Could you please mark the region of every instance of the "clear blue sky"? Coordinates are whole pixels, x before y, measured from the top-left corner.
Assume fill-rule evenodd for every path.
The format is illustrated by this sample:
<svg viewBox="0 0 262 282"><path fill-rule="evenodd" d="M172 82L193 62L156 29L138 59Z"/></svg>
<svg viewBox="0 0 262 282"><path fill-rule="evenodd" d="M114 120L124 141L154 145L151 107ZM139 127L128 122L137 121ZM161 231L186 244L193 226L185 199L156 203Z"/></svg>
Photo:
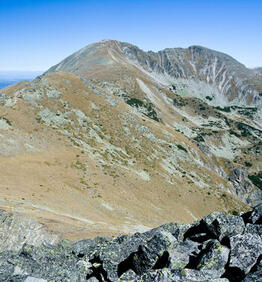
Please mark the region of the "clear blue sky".
<svg viewBox="0 0 262 282"><path fill-rule="evenodd" d="M79 49L91 43L105 39L114 39L132 43L143 49L156 51L169 47L187 47L191 45L201 45L227 53L240 61L249 67L262 66L262 0L171 0L143 0L139 1L115 0L100 1L82 0L0 0L0 70L45 70Z"/></svg>

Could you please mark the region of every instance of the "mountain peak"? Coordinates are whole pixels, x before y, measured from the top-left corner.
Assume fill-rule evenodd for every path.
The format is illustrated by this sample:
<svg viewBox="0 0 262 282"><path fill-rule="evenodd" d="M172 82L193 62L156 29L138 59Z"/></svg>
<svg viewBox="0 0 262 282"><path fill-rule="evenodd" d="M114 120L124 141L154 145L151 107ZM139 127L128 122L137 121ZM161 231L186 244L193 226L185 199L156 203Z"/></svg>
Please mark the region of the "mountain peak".
<svg viewBox="0 0 262 282"><path fill-rule="evenodd" d="M147 79L152 79L152 73L155 81L161 82L162 85L169 85L173 83L178 79L184 79L188 82L193 80L195 84L204 83L212 90L213 101L219 105L231 102L237 105L242 104L257 104L261 102L262 82L260 77L240 63L228 55L202 46L194 45L185 49L181 48L170 48L157 52L146 52L129 43L113 40L103 40L87 46L73 54L55 66L49 69L48 72L59 71L71 72L85 78L89 78L101 80L108 80L117 79L126 71L132 76L147 76ZM196 93L198 98L203 98L210 94L202 93ZM187 91L193 93L190 89L191 81Z"/></svg>

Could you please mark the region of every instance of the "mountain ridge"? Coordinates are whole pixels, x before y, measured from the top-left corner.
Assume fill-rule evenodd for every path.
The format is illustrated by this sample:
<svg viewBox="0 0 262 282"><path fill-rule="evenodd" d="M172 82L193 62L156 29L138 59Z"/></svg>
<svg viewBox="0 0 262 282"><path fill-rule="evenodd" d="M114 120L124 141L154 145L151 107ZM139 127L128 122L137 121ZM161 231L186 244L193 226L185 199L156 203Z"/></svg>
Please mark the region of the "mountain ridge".
<svg viewBox="0 0 262 282"><path fill-rule="evenodd" d="M101 42L85 47L31 82L22 82L0 90L0 137L2 145L0 149L0 197L3 208L20 212L36 218L52 230L61 233L63 238L78 239L100 235L109 236L144 231L170 221L191 222L216 210L235 213L260 203L262 198L261 180L261 162L262 116L259 104L254 105L229 103L210 79L209 84L203 80L198 79L190 64L193 53L196 70L203 70L203 66L215 61L213 55L199 56L197 51L186 51L179 56L175 53L147 54L127 43ZM214 74L224 81L221 66L217 62ZM214 63L205 71L212 80ZM170 75L178 70L185 78ZM175 64L180 60L183 64Z"/></svg>
<svg viewBox="0 0 262 282"><path fill-rule="evenodd" d="M86 60L86 66L91 67L93 59L98 64L100 59L101 66L112 67L119 67L119 64L127 64L126 59L129 59L131 64L136 63L146 71L157 76L162 76L162 83L164 75L167 84L171 85L174 79L193 79L193 81L199 81L204 82L209 86L214 86L214 96L226 96L224 104L236 100L237 104L241 103L241 98L243 104L254 104L261 103L261 96L258 94L262 92L262 81L254 75L253 71L247 68L236 60L228 55L200 46L191 46L187 48L169 48L156 52L150 51L146 52L129 43L112 40L96 42L81 49L58 64L50 68L47 72L58 70L73 72L85 78L88 74L84 63ZM112 52L112 51L121 57L118 63ZM252 79L252 84L250 85L249 79ZM234 78L234 73L238 73ZM78 61L82 64L77 65Z"/></svg>

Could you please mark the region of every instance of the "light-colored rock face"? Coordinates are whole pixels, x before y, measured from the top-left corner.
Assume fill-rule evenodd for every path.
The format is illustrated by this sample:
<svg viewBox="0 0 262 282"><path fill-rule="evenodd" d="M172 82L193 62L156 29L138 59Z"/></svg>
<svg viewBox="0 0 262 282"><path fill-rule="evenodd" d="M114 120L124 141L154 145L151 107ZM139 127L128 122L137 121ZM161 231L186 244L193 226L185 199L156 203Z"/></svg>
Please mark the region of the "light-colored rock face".
<svg viewBox="0 0 262 282"><path fill-rule="evenodd" d="M45 227L34 219L17 214L12 213L0 210L0 251L2 252L7 250L16 251L20 250L25 243L35 246L39 246L43 244L43 243L54 244L58 242L61 237L57 234L52 233L47 231Z"/></svg>
<svg viewBox="0 0 262 282"><path fill-rule="evenodd" d="M165 50L161 53L144 52L131 45L114 41L104 41L84 48L30 83L23 82L0 91L0 110L3 123L0 129L0 199L2 207L34 216L53 230L60 232L67 238L80 238L143 231L170 221L190 222L215 210L234 212L245 209L246 204L258 204L262 198L262 191L258 188L262 168L261 141L262 137L261 110L257 107L236 106L218 107L215 101L225 101L214 82L208 82L196 72L195 77L190 72L192 65L186 64L183 58L193 47L186 50ZM186 76L170 76L178 56L185 64L184 71L188 68ZM169 68L164 58L168 52L172 52ZM193 59L198 67L202 62L196 63L198 50ZM206 64L212 62L211 55ZM213 90L217 98L213 100ZM216 67L221 67L217 61Z"/></svg>
<svg viewBox="0 0 262 282"><path fill-rule="evenodd" d="M84 77L89 76L94 69L101 67L112 69L120 69L129 65L135 65L141 72L145 72L153 79L164 85L172 87L178 94L196 97L203 99L207 96L211 97L213 105L227 106L229 102L233 105L256 105L261 103L262 83L262 79L253 72L231 57L225 54L199 46L192 46L186 49L178 48L166 49L156 53L152 52L145 52L137 47L130 44L116 41L103 41L88 46L75 53L57 65L51 68L49 71L65 71L74 73ZM258 67L257 72L261 72Z"/></svg>

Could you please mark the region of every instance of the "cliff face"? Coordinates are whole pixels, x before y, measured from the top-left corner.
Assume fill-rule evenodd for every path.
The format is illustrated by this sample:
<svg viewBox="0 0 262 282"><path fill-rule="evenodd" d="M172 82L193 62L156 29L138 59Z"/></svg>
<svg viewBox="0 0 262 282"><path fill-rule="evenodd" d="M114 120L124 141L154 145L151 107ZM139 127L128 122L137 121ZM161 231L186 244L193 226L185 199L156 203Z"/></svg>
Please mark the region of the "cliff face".
<svg viewBox="0 0 262 282"><path fill-rule="evenodd" d="M63 241L55 245L45 243L40 246L34 246L27 243L13 251L3 249L0 255L0 281L111 281L215 281L261 281L262 267L262 204L248 212L241 215L231 215L215 212L194 223L185 225L174 223L166 224L145 233L136 233L131 236L123 236L116 238L108 238L99 237L75 242ZM13 236L12 229L9 236Z"/></svg>

